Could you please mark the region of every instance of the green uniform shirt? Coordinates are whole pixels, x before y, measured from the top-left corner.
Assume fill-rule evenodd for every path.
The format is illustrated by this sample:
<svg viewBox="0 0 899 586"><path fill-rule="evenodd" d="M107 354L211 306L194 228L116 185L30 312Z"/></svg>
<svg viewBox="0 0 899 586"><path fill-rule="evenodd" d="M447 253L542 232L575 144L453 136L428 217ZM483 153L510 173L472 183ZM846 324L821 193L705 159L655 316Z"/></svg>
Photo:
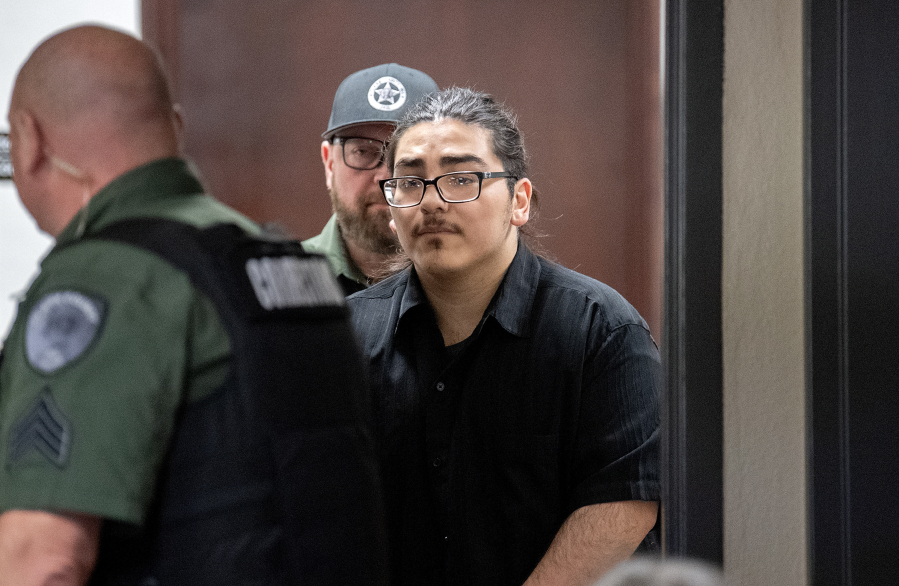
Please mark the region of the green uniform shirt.
<svg viewBox="0 0 899 586"><path fill-rule="evenodd" d="M150 252L120 243L96 240L78 243L81 233L90 234L113 222L133 217L161 217L200 226L230 221L255 234L259 229L247 218L202 193L202 187L180 158L155 161L122 175L100 191L59 236L19 309L5 346L0 379L0 509L74 510L132 523L143 522L156 485L156 475L172 434L176 412L183 399L194 400L207 395L224 381L229 364L231 344L213 304L193 287L187 276Z"/></svg>
<svg viewBox="0 0 899 586"><path fill-rule="evenodd" d="M331 268L338 280L347 292L363 289L368 286L368 279L350 258L344 242L342 238L337 220L336 214L333 214L320 234L302 242L303 247L306 251L325 255ZM347 280L356 283L361 286L355 287L346 283Z"/></svg>

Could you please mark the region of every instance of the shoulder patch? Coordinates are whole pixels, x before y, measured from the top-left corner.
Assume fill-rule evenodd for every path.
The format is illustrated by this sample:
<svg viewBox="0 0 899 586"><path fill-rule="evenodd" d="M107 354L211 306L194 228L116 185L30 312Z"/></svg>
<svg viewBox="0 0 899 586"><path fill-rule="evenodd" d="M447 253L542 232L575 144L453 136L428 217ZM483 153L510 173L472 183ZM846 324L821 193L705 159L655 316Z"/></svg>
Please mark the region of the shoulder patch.
<svg viewBox="0 0 899 586"><path fill-rule="evenodd" d="M37 456L45 458L58 467L63 467L68 460L71 446L71 424L55 402L49 390L45 389L31 407L12 427L10 440L9 463L21 463L30 462Z"/></svg>
<svg viewBox="0 0 899 586"><path fill-rule="evenodd" d="M51 374L82 355L99 333L104 321L106 310L105 300L90 297L82 293L73 291L57 291L46 295L35 304L28 315L25 331L25 348L28 361L32 367L44 374Z"/></svg>

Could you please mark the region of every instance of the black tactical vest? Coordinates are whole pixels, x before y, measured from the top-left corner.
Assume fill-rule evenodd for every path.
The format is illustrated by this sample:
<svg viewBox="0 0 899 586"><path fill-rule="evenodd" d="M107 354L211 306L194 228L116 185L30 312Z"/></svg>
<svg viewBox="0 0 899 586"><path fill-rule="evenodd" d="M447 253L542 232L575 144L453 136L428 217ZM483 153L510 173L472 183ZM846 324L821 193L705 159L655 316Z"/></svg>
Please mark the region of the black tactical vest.
<svg viewBox="0 0 899 586"><path fill-rule="evenodd" d="M382 501L371 432L369 403L365 376L342 293L322 256L306 254L298 242L251 237L232 224L202 229L160 218L120 221L88 237L122 242L152 251L185 273L216 306L230 338L233 356L228 380L208 398L181 406L171 446L160 475L154 504L144 528L106 520L102 529L99 557L90 585L195 586L386 584L387 563Z"/></svg>

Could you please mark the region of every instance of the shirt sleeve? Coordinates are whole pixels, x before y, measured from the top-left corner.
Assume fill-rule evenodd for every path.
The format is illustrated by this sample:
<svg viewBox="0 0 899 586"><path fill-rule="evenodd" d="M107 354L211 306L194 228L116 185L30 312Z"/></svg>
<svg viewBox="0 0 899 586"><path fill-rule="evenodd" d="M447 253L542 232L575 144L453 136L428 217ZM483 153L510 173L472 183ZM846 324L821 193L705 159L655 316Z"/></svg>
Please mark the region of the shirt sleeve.
<svg viewBox="0 0 899 586"><path fill-rule="evenodd" d="M78 244L49 258L22 304L8 340L0 381L0 509L73 510L132 523L142 523L153 496L157 474L173 430L176 412L196 371L212 381L209 365L220 364L228 355L227 339L209 302L196 293L186 276L148 252L104 241ZM205 345L202 350L196 348L197 339Z"/></svg>
<svg viewBox="0 0 899 586"><path fill-rule="evenodd" d="M647 329L638 323L616 327L604 338L595 340L586 357L576 443L570 511L590 504L629 500L659 500L659 403L661 384L661 366L658 350Z"/></svg>

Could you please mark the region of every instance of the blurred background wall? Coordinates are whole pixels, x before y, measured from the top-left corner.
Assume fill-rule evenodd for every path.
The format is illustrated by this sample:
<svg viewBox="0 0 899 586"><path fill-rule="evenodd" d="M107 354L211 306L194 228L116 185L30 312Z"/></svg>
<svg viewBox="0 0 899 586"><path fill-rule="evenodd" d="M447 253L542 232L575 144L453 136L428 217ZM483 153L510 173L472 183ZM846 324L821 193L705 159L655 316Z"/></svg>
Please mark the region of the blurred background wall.
<svg viewBox="0 0 899 586"><path fill-rule="evenodd" d="M5 133L9 130L7 116L13 83L20 66L41 41L57 31L85 21L101 23L139 35L139 0L33 0L26 2L0 0L0 109L0 132ZM38 269L38 261L47 251L52 241L48 236L40 232L21 204L11 180L0 178L0 346L12 321L18 298L25 290Z"/></svg>

